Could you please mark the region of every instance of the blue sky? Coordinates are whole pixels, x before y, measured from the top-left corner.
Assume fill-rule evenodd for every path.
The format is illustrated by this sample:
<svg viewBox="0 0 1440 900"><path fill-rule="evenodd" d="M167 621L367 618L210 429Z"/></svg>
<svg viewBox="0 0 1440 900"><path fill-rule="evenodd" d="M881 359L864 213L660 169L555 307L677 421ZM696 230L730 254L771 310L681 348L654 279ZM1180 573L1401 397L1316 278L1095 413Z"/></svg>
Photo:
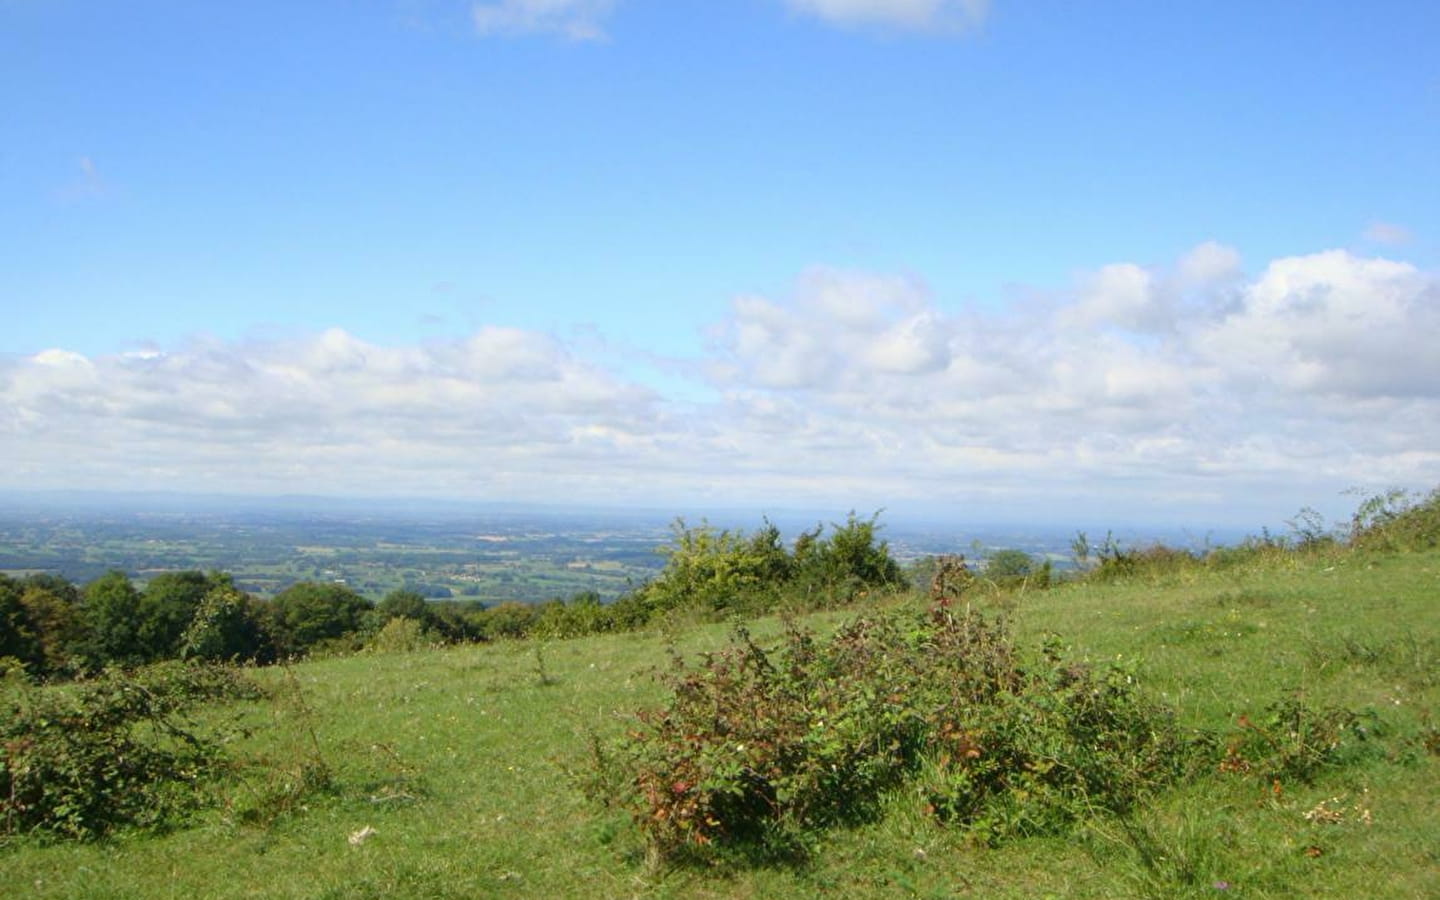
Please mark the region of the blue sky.
<svg viewBox="0 0 1440 900"><path fill-rule="evenodd" d="M392 0L241 4L0 0L0 311L0 486L389 494L676 505L888 506L983 518L1102 515L1245 524L1275 521L1304 504L1338 512L1354 504L1341 490L1440 484L1440 255L1440 7L1428 2L1037 2L966 0Z"/></svg>

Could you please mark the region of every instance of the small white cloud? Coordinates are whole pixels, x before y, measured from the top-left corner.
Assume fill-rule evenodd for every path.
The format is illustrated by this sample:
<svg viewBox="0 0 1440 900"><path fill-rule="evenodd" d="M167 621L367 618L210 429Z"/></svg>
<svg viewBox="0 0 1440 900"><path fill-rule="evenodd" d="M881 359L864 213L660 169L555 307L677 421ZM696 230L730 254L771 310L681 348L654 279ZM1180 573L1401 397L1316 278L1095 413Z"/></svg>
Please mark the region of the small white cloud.
<svg viewBox="0 0 1440 900"><path fill-rule="evenodd" d="M575 41L603 40L606 35L603 24L614 5L614 0L499 0L499 2L477 3L472 8L472 19L477 32L483 35L517 35L535 33L547 33L558 34Z"/></svg>
<svg viewBox="0 0 1440 900"><path fill-rule="evenodd" d="M979 26L988 14L989 0L785 0L794 11L814 16L832 24L847 27L875 26L913 31L948 32L962 31Z"/></svg>
<svg viewBox="0 0 1440 900"><path fill-rule="evenodd" d="M83 355L62 349L54 348L42 351L34 355L31 359L35 365L55 369L82 369L87 370L92 368L90 361Z"/></svg>
<svg viewBox="0 0 1440 900"><path fill-rule="evenodd" d="M1409 243L1414 239L1410 229L1397 224L1377 221L1371 223L1364 232L1365 239L1370 242L1391 245L1401 245Z"/></svg>

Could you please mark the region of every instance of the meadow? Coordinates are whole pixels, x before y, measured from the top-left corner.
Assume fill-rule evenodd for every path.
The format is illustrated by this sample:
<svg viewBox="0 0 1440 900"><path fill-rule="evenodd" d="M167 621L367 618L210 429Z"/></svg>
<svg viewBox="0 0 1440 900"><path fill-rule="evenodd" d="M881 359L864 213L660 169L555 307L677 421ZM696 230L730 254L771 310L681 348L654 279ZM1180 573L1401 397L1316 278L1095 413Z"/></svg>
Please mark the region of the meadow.
<svg viewBox="0 0 1440 900"><path fill-rule="evenodd" d="M731 643L733 622L673 622L638 632L357 654L250 670L266 696L206 707L201 725L227 735L226 753L237 762L225 777L197 783L204 801L186 824L158 831L120 830L90 842L13 835L0 848L0 896L25 897L979 897L1440 896L1440 569L1440 550L1357 549L1327 543L1307 550L1262 548L1217 566L1165 561L1037 590L1024 581L1001 589L976 583L956 600L1008 625L1018 646L1063 645L1067 658L1128 673L1144 696L1171 709L1179 730L1210 736L1211 755L1182 779L1120 815L1098 809L1059 833L991 841L940 819L908 780L886 789L869 816L819 831L794 859L657 861L633 812L594 796L595 750L621 746L637 727L636 711L665 703L671 650L690 661ZM1360 751L1322 759L1293 778L1260 775L1227 750L1249 736L1303 744L1310 720L1289 731L1273 711L1298 697L1314 721L1326 710L1345 710ZM869 596L848 608L804 615L799 623L823 636L862 614L924 608L932 601L921 592ZM787 624L770 616L747 623L758 645L775 645Z"/></svg>

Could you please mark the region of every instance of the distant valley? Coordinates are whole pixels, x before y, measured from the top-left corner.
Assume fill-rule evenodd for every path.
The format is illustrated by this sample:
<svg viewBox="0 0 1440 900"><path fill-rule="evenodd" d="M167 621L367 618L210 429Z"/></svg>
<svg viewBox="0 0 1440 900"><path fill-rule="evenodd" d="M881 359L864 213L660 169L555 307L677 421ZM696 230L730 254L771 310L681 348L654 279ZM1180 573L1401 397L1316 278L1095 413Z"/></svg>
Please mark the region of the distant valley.
<svg viewBox="0 0 1440 900"><path fill-rule="evenodd" d="M240 588L259 596L271 596L299 581L338 581L373 599L402 587L429 597L536 603L592 590L608 601L659 572L676 516L659 511L526 509L518 506L316 500L301 498L184 498L160 496L24 495L0 503L0 572L16 575L45 571L81 583L116 569L142 581L162 572L191 569L231 572ZM1075 531L1058 527L974 526L894 520L882 513L883 535L902 564L933 554L960 553L976 560L999 548L1016 548L1066 568ZM771 517L788 536L839 516L788 511ZM762 525L764 517L728 511L707 518L715 526L749 531Z"/></svg>

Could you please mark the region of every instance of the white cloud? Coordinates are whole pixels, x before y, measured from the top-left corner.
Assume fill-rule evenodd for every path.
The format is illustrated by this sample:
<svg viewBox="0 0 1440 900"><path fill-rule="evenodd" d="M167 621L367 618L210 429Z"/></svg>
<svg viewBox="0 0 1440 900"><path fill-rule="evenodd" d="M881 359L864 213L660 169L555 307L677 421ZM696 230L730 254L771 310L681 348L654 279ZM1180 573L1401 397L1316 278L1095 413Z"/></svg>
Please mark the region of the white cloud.
<svg viewBox="0 0 1440 900"><path fill-rule="evenodd" d="M177 350L89 358L56 349L7 363L0 371L0 421L12 466L94 484L163 486L182 472L190 485L216 477L212 487L304 489L389 492L398 485L432 495L460 485L485 484L500 464L541 481L570 453L574 435L591 428L613 435L631 434L643 445L656 430L655 398L647 389L622 381L576 357L548 335L488 327L463 340L394 348L371 344L338 329L292 341L232 343L201 339Z"/></svg>
<svg viewBox="0 0 1440 900"><path fill-rule="evenodd" d="M614 7L614 0L499 0L499 2L476 3L472 8L472 20L477 32L483 35L512 35L532 33L555 33L577 42L605 39L604 21Z"/></svg>
<svg viewBox="0 0 1440 900"><path fill-rule="evenodd" d="M1282 493L1280 516L1353 486L1433 486L1440 478L1440 282L1410 264L1334 251L1271 261L1253 276L1239 271L1237 253L1203 244L1166 266L1115 263L1080 276L1040 313L946 307L916 278L822 268L805 271L785 297L743 296L731 301L700 358L674 361L658 391L595 362L615 352L516 328L484 327L462 338L384 347L339 329L283 340L194 340L182 346L89 357L60 348L0 362L0 486L383 493L573 501L856 506L977 505L977 515L1026 507L1045 515L1108 508L1158 516L1165 499L1247 508ZM652 364L634 355L627 372Z"/></svg>
<svg viewBox="0 0 1440 900"><path fill-rule="evenodd" d="M1235 249L1213 241L1208 241L1195 247L1182 256L1177 265L1179 280L1188 287L1200 287L1228 281L1241 275L1241 256Z"/></svg>
<svg viewBox="0 0 1440 900"><path fill-rule="evenodd" d="M842 470L867 472L898 496L961 494L979 477L993 488L1027 496L1094 494L1139 499L1162 491L1201 496L1249 482L1257 497L1287 483L1303 496L1321 481L1329 488L1440 481L1440 453L1417 452L1440 445L1440 355L1430 337L1440 332L1440 295L1436 280L1408 265L1336 252L1273 261L1257 278L1245 278L1235 251L1212 242L1193 249L1170 266L1108 265L1082 277L1049 318L944 310L917 284L898 292L885 277L823 270L803 277L789 301L745 297L716 331L726 363L721 384L738 393L742 421L764 421L767 435L784 434L785 409L793 428L776 446L807 461L821 455ZM782 408L772 402L778 390L788 397Z"/></svg>
<svg viewBox="0 0 1440 900"><path fill-rule="evenodd" d="M937 371L949 362L947 326L930 312L926 288L913 279L817 268L805 273L798 282L794 303L784 306L760 297L740 297L733 304L731 318L716 331L727 358L727 370L740 380L771 388L804 388L843 383L868 373L916 373Z"/></svg>
<svg viewBox="0 0 1440 900"><path fill-rule="evenodd" d="M1152 274L1137 264L1124 263L1107 265L1086 279L1080 302L1064 310L1061 317L1062 325L1088 326L1113 325L1134 330L1150 330L1161 327L1169 317L1162 298L1158 295Z"/></svg>
<svg viewBox="0 0 1440 900"><path fill-rule="evenodd" d="M1339 250L1272 261L1260 278L1245 287L1240 308L1196 331L1195 345L1211 360L1236 376L1275 383L1291 391L1353 397L1433 395L1440 384L1440 347L1433 339L1440 331L1440 284L1408 264L1356 256Z"/></svg>
<svg viewBox="0 0 1440 900"><path fill-rule="evenodd" d="M964 30L980 25L988 14L989 0L785 0L797 12L814 16L833 24L849 27L876 26L916 31L935 31L944 32Z"/></svg>

